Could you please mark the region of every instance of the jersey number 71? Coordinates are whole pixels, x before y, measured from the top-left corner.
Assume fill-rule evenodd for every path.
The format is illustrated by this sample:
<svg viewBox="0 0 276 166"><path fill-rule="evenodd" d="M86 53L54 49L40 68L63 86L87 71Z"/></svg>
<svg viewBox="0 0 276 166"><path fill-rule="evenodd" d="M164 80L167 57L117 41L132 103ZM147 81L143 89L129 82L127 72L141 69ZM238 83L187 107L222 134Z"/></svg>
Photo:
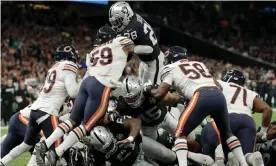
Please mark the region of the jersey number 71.
<svg viewBox="0 0 276 166"><path fill-rule="evenodd" d="M239 94L240 94L241 90L242 89L243 89L243 105L246 106L247 106L247 102L246 101L247 97L247 93L246 89L244 89L240 87L236 85L230 85L230 87L236 88L236 90L230 102L231 104L235 104L236 101Z"/></svg>

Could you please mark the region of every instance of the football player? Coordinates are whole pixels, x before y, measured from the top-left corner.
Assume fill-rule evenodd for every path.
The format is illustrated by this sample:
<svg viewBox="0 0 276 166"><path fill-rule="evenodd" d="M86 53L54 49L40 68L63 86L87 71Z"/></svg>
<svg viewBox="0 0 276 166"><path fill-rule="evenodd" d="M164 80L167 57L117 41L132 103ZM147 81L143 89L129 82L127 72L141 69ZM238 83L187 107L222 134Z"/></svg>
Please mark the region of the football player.
<svg viewBox="0 0 276 166"><path fill-rule="evenodd" d="M10 119L9 123L8 134L2 137L5 137L1 143L1 149L0 154L1 152L1 158L2 158L11 150L16 146L23 142L30 116L31 111L30 107L32 106L30 105L26 107L13 115ZM64 116L62 115L69 114L67 113L71 112L72 106L72 102L71 100L66 103L63 104L60 110L60 119L61 121ZM39 141L41 136L43 136L43 132L41 131L37 136L36 143Z"/></svg>
<svg viewBox="0 0 276 166"><path fill-rule="evenodd" d="M214 118L220 132L223 141L226 141L230 149L236 156L241 166L247 166L245 158L243 154L239 140L232 134L229 123L227 106L224 95L218 87L219 83L213 78L204 64L196 61L188 61L187 55L181 47L177 46L172 46L169 50L165 60L168 65L164 66L161 73L162 84L156 89L151 88L153 87L148 86L147 90L152 93L153 97L163 99L172 87L181 95L190 100L189 104L182 113L179 119L177 128L175 132L176 139L175 144L176 152L180 166L187 166L187 154L188 150L187 141L187 137L204 119L206 117L210 115Z"/></svg>
<svg viewBox="0 0 276 166"><path fill-rule="evenodd" d="M259 139L256 145L256 150L260 152L264 161L264 165L267 166L274 166L276 162L276 121L273 121L269 126L267 133L267 139L266 141L260 140ZM261 127L259 127L258 131L262 130L261 129Z"/></svg>
<svg viewBox="0 0 276 166"><path fill-rule="evenodd" d="M133 12L131 8L127 2L116 2L110 7L109 14L109 21L113 29L117 32L119 36L125 36L131 39L137 45L146 45L152 47L153 51L149 55L145 56L137 54L141 60L139 68L139 76L143 83L147 82L149 80L155 84L160 82L160 70L163 66L164 56L159 47L157 38L154 31L150 25L138 14Z"/></svg>
<svg viewBox="0 0 276 166"><path fill-rule="evenodd" d="M78 83L76 79L79 67L78 68L79 57L74 47L70 45L63 45L56 50L55 57L56 62L48 71L44 86L42 87L37 99L30 108L31 110L29 121L24 139L22 143L14 148L4 157L1 160L2 165L6 165L9 163L21 154L31 149L37 140L37 134L42 130L45 137L48 137L55 130L59 123L60 109L68 95L73 98L77 95L80 86L80 82ZM61 138L54 142L56 144L48 148L54 149L54 146L57 147L61 142Z"/></svg>
<svg viewBox="0 0 276 166"><path fill-rule="evenodd" d="M108 25L100 28L97 34L99 45L92 50L87 56L86 60L87 66L87 72L88 76L84 79L81 85L80 90L75 100L70 119L60 124L51 136L44 141L36 145L37 159L38 164L44 165L44 161L45 153L52 144L66 133L70 133L69 134L61 145L48 153L49 162L53 165L55 165L57 157L61 157L67 149L71 147L92 130L95 124L104 114L107 108L109 98L111 89L117 87L116 83L119 79L127 62L128 55L133 53L142 54L146 54L147 51L152 52L152 48L145 46L134 46L133 41L126 37L120 37L114 38L116 34Z"/></svg>
<svg viewBox="0 0 276 166"><path fill-rule="evenodd" d="M230 70L222 77L222 81L218 81L223 89L223 93L226 99L229 114L230 126L232 131L238 138L240 140L242 149L246 157L246 160L249 165L258 166L264 165L260 152L251 153L255 151L254 150L256 137L256 126L253 118L251 112L263 113L262 127L259 133L263 140L267 140L266 136L267 130L271 120L272 114L272 109L264 102L259 98L257 93L248 89L244 88L245 82L245 77L241 71L235 70ZM213 152L216 150L212 147L218 144L217 140L221 138L215 139L219 133L214 124L207 124L202 131L202 138L204 138L202 144L204 144L203 151L205 154L209 152Z"/></svg>

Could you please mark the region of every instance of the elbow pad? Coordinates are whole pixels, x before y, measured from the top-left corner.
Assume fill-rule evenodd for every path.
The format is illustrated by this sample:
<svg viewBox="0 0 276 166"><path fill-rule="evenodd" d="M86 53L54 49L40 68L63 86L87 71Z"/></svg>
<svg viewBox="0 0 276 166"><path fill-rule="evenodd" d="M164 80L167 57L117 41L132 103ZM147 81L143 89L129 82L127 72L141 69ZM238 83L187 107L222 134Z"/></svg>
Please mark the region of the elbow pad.
<svg viewBox="0 0 276 166"><path fill-rule="evenodd" d="M143 45L139 45L135 46L133 51L135 52L133 53L140 55L147 54L151 54L153 52L153 48L151 46Z"/></svg>

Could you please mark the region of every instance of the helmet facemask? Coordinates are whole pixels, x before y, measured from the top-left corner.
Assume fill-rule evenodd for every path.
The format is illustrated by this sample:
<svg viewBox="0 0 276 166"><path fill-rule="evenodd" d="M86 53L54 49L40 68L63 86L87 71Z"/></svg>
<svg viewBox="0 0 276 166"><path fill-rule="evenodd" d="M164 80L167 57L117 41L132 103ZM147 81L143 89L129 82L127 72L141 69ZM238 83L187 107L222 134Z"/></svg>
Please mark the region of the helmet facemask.
<svg viewBox="0 0 276 166"><path fill-rule="evenodd" d="M131 94L127 95L129 96L124 96L125 101L131 106L135 108L139 107L142 103L144 99L144 96L142 91L138 92L138 93L133 95Z"/></svg>
<svg viewBox="0 0 276 166"><path fill-rule="evenodd" d="M125 78L123 82L122 87L123 97L127 104L131 106L132 107L136 108L140 106L144 100L145 96L144 98L143 89L143 85L139 78L134 76L130 76L126 78Z"/></svg>
<svg viewBox="0 0 276 166"><path fill-rule="evenodd" d="M109 21L112 26L112 29L119 33L122 32L129 23L130 22L133 15L133 12L131 8L128 3L124 2L118 2L114 4L113 4L110 9L109 12Z"/></svg>

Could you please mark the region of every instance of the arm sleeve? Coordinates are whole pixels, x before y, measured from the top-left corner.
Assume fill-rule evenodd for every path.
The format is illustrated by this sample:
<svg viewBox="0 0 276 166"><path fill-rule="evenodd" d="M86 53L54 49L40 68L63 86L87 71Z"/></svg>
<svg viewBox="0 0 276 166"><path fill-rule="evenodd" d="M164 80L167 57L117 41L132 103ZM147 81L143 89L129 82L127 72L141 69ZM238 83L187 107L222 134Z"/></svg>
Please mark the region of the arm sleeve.
<svg viewBox="0 0 276 166"><path fill-rule="evenodd" d="M171 68L169 67L164 67L161 72L161 82L164 82L170 85L172 85L173 81L173 74L171 72Z"/></svg>
<svg viewBox="0 0 276 166"><path fill-rule="evenodd" d="M76 73L73 72L68 70L63 70L63 72L65 84L66 89L68 93L71 98L75 98L78 92L82 81L81 81L78 83L76 79L77 76Z"/></svg>

